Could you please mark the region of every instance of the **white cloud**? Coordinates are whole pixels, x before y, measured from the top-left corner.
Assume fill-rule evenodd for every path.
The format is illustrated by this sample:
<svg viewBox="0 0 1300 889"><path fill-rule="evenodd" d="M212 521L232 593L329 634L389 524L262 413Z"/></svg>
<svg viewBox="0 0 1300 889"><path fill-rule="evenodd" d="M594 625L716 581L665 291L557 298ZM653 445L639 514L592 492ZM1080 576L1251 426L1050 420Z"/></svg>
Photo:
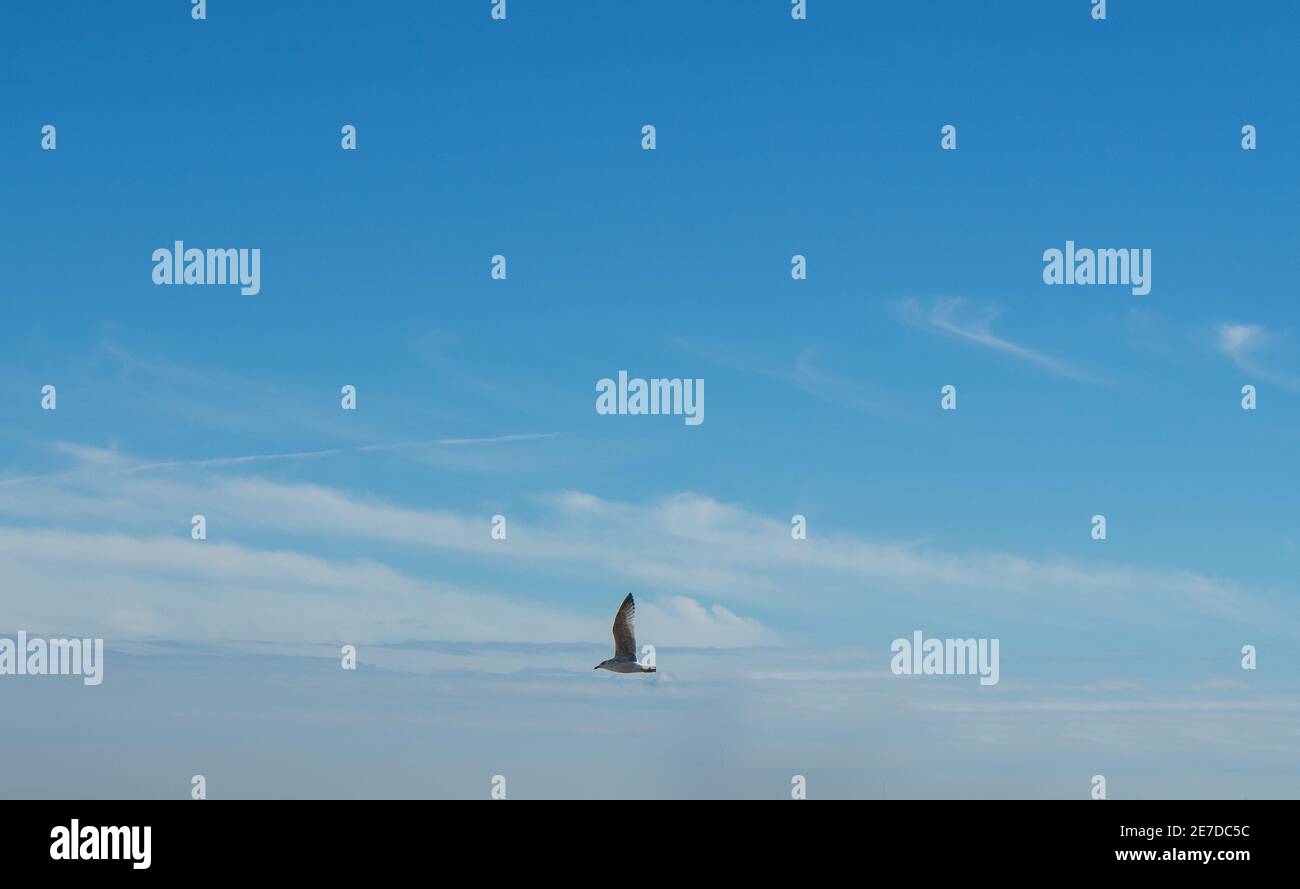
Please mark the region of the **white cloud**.
<svg viewBox="0 0 1300 889"><path fill-rule="evenodd" d="M914 298L908 298L900 304L899 314L903 321L915 327L948 336L1008 354L1041 367L1057 375L1078 381L1095 382L1092 377L1055 358L1008 340L993 333L992 323L1000 313L991 307L983 307L976 310L973 317L958 317L968 303L962 298L939 299L927 308Z"/></svg>
<svg viewBox="0 0 1300 889"><path fill-rule="evenodd" d="M1300 392L1300 378L1284 372L1280 372L1265 364L1263 360L1278 338L1262 325L1230 323L1222 323L1215 330L1215 348L1229 359L1240 369L1263 381L1269 382Z"/></svg>
<svg viewBox="0 0 1300 889"><path fill-rule="evenodd" d="M34 625L88 613L113 622L114 634L140 633L181 638L231 638L411 638L604 642L618 598L634 590L654 645L764 645L779 637L744 612L760 611L838 628L844 609L904 621L920 609L952 618L1007 623L1048 602L1042 621L1059 625L1211 619L1266 622L1280 632L1297 632L1294 616L1234 583L1185 571L1109 564L1097 568L1063 559L1033 559L1007 553L957 553L908 542L880 541L823 531L804 541L791 540L787 522L688 492L644 503L618 502L577 491L542 498L533 512L511 517L509 541L492 541L486 515L471 510L419 509L319 485L282 482L204 467L183 467L150 475L114 472L115 463L92 451L76 473L0 488L0 535L9 585L4 598ZM574 586L592 598L611 588L599 607L537 608L519 584L520 573L541 582ZM196 511L207 515L210 540L190 541L188 519ZM265 636L243 623L246 615L274 615ZM407 568L389 567L397 556Z"/></svg>
<svg viewBox="0 0 1300 889"><path fill-rule="evenodd" d="M238 544L155 536L0 528L0 573L7 579L0 600L6 627L101 636L111 639L161 639L213 642L253 641L298 644L337 640L361 644L423 639L533 643L603 642L611 640L610 627L618 596L610 596L606 615L531 601L524 597L418 578L372 560L331 558L281 550L259 550ZM652 596L640 606L641 640L652 644L721 647L772 642L776 637L758 622L738 617L726 609L675 596L658 604Z"/></svg>

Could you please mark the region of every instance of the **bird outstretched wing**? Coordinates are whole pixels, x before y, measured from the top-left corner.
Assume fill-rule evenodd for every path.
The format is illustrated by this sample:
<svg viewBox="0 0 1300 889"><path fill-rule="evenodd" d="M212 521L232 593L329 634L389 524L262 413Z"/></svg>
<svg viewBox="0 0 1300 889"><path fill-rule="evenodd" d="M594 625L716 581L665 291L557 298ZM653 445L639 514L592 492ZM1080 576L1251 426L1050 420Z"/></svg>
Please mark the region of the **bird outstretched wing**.
<svg viewBox="0 0 1300 889"><path fill-rule="evenodd" d="M618 611L612 627L615 646L615 658L636 660L635 621L635 604L632 594L628 593Z"/></svg>

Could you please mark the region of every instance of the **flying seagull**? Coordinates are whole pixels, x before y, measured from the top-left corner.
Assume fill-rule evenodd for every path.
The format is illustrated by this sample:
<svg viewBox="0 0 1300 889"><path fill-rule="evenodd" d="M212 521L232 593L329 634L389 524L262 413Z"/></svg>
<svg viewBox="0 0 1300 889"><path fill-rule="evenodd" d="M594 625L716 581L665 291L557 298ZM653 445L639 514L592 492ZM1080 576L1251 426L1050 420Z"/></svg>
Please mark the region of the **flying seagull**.
<svg viewBox="0 0 1300 889"><path fill-rule="evenodd" d="M656 673L656 667L644 667L636 660L635 621L635 605L633 597L630 592L623 601L616 615L612 629L615 646L615 656L592 669L605 669L619 673Z"/></svg>

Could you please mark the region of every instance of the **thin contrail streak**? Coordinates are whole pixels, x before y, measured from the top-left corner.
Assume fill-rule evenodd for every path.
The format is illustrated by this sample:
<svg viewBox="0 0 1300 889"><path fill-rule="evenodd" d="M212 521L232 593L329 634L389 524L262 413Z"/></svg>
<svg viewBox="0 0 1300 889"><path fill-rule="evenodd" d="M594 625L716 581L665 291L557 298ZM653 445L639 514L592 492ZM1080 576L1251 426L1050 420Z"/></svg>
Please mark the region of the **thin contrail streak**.
<svg viewBox="0 0 1300 889"><path fill-rule="evenodd" d="M0 479L0 486L9 486L32 481L66 478L102 473L124 475L156 470L181 467L210 467L269 461L301 459L341 455L345 453L393 450L404 448L435 446L454 446L534 440L555 437L559 433L529 433L480 438L439 439L306 451L152 462L122 466L85 468L61 472Z"/></svg>

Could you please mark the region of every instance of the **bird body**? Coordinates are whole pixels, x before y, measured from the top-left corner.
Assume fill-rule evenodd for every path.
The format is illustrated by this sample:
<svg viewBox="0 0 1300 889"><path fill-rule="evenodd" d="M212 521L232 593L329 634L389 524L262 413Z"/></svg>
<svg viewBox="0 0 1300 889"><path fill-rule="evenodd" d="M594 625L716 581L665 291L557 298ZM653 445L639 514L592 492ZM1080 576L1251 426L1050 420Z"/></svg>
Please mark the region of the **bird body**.
<svg viewBox="0 0 1300 889"><path fill-rule="evenodd" d="M644 667L637 660L635 634L635 604L632 594L628 593L618 611L612 628L615 646L615 656L592 669L604 669L618 673L656 673L656 667Z"/></svg>
<svg viewBox="0 0 1300 889"><path fill-rule="evenodd" d="M604 662L594 669L604 668L612 672L623 673L655 672L654 668L643 668L640 663L634 660L628 661L622 661L615 659L611 659Z"/></svg>

